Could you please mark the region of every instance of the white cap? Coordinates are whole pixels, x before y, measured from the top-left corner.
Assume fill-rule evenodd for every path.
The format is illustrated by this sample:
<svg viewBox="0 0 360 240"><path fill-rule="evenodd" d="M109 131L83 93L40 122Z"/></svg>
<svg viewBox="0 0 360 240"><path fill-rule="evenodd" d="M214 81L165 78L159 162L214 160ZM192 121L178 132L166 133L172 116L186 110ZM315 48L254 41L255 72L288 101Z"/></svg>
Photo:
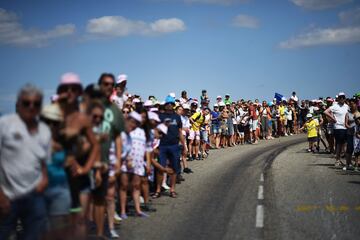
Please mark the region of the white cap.
<svg viewBox="0 0 360 240"><path fill-rule="evenodd" d="M159 124L157 127L158 131L159 130L166 135L168 130L168 128L165 124L161 123L163 124Z"/></svg>
<svg viewBox="0 0 360 240"><path fill-rule="evenodd" d="M312 118L312 114L310 113L309 113L305 116L308 118Z"/></svg>
<svg viewBox="0 0 360 240"><path fill-rule="evenodd" d="M340 92L339 91L338 96L346 96L344 92Z"/></svg>
<svg viewBox="0 0 360 240"><path fill-rule="evenodd" d="M176 98L176 96L174 92L170 92L172 93L169 93L169 97L170 96L174 98Z"/></svg>
<svg viewBox="0 0 360 240"><path fill-rule="evenodd" d="M119 84L125 81L127 81L127 75L125 74L120 74L117 79L116 84Z"/></svg>
<svg viewBox="0 0 360 240"><path fill-rule="evenodd" d="M212 106L216 107L220 106L216 103Z"/></svg>
<svg viewBox="0 0 360 240"><path fill-rule="evenodd" d="M220 95L216 97L218 98L216 99L222 98Z"/></svg>
<svg viewBox="0 0 360 240"><path fill-rule="evenodd" d="M231 95L227 93L226 95L225 93L225 96L229 96Z"/></svg>
<svg viewBox="0 0 360 240"><path fill-rule="evenodd" d="M135 103L140 103L141 102L139 98L134 98L132 102Z"/></svg>
<svg viewBox="0 0 360 240"><path fill-rule="evenodd" d="M160 118L159 118L158 114L157 114L154 112L149 111L148 114L149 121L150 120L155 120L157 122L161 122Z"/></svg>
<svg viewBox="0 0 360 240"><path fill-rule="evenodd" d="M223 102L219 102L219 104L217 105L221 106L225 106L225 103Z"/></svg>
<svg viewBox="0 0 360 240"><path fill-rule="evenodd" d="M150 107L153 106L153 102L150 100L146 100L144 103L145 108L146 107Z"/></svg>
<svg viewBox="0 0 360 240"><path fill-rule="evenodd" d="M190 107L189 104L184 104L181 106L185 109L188 109L189 111Z"/></svg>
<svg viewBox="0 0 360 240"><path fill-rule="evenodd" d="M136 111L132 111L129 115L129 117L134 119L135 120L140 123L141 121L142 123L142 116L138 113Z"/></svg>
<svg viewBox="0 0 360 240"><path fill-rule="evenodd" d="M160 110L158 108L152 107L154 108L150 108L150 112L158 112Z"/></svg>

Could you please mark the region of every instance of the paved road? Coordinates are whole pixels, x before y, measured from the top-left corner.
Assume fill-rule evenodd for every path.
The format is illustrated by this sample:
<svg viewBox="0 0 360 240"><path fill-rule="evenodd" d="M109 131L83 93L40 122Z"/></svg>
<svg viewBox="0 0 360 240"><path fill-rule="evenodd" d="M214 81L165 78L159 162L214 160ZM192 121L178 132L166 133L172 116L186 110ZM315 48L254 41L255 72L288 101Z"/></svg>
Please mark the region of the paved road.
<svg viewBox="0 0 360 240"><path fill-rule="evenodd" d="M148 219L130 218L122 223L119 230L122 239L172 239L176 240L189 239L338 239L355 239L359 237L360 211L359 176L354 173L347 175L341 170L334 169L329 165L333 160L326 155L316 155L305 153L306 146L304 134L260 143L256 146L250 145L236 147L224 150L212 151L210 157L204 161L191 162L191 167L196 173L185 176L187 180L176 188L179 195L176 200L165 196L153 201L154 206L159 210Z"/></svg>

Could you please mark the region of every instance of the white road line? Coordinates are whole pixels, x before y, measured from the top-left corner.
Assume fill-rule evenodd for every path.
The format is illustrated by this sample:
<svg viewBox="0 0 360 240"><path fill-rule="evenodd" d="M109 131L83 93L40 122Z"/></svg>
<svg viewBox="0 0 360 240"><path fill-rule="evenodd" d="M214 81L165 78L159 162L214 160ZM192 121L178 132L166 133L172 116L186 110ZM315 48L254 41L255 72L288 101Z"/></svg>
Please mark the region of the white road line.
<svg viewBox="0 0 360 240"><path fill-rule="evenodd" d="M264 209L263 205L257 205L256 212L256 228L263 228L264 226Z"/></svg>
<svg viewBox="0 0 360 240"><path fill-rule="evenodd" d="M260 182L264 182L264 175L265 174L261 173L260 180Z"/></svg>
<svg viewBox="0 0 360 240"><path fill-rule="evenodd" d="M264 194L263 185L259 185L258 192L258 200L263 200L264 198Z"/></svg>

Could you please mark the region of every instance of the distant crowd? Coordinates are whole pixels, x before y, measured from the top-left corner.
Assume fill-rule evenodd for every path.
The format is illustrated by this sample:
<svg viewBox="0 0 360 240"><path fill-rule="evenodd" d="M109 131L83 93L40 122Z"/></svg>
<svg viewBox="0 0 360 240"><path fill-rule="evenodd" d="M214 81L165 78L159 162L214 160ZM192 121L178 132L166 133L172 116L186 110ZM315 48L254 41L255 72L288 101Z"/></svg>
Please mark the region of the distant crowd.
<svg viewBox="0 0 360 240"><path fill-rule="evenodd" d="M205 160L213 149L228 148L246 144L256 145L260 140L269 141L275 138L284 137L306 131L309 143L308 152L324 151L335 154L337 167L343 164L344 170L358 170L358 157L360 150L360 94L348 99L342 92L334 98L330 97L311 100L300 100L294 91L288 99L276 93L272 101L233 100L229 93L218 97L212 102L204 89L199 98L190 98L184 89L178 97L172 92L162 102L154 96L143 98L127 91L128 76L122 73L117 77L110 73L102 73L97 82L84 87L76 73L66 73L60 77L60 82L50 104L43 106L43 92L29 83L19 90L15 113L2 116L0 120L0 239L7 239L13 236L26 239L86 239L89 234L94 234L100 239L119 238L115 225L127 220L129 216L146 218L156 211L151 202L165 195L173 198L177 198L176 185L185 180L185 174L194 173L187 162ZM346 164L341 162L342 155L346 156Z"/></svg>

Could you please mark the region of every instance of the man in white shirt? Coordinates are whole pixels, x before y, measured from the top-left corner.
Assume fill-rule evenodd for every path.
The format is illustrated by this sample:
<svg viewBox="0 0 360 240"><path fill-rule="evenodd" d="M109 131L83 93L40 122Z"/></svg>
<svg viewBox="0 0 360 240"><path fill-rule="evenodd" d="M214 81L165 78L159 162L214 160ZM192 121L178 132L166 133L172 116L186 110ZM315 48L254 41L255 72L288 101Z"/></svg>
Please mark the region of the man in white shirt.
<svg viewBox="0 0 360 240"><path fill-rule="evenodd" d="M340 154L346 142L347 134L347 132L345 124L345 117L349 110L349 106L345 103L346 98L345 93L341 92L338 95L338 102L333 104L333 105L324 111L325 115L329 117L330 121L334 122L334 135L336 143L336 159L335 166L339 166L343 164L341 162L340 159Z"/></svg>
<svg viewBox="0 0 360 240"><path fill-rule="evenodd" d="M43 123L38 120L41 108L43 95L40 90L31 85L27 85L20 90L17 101L16 106L17 113L6 115L0 118L0 220L0 239L8 239L11 233L15 230L18 219L21 220L24 230L25 239L39 239L42 232L46 231L46 208L43 193L48 183L46 168L46 162L50 156L51 150L51 133L48 127Z"/></svg>

